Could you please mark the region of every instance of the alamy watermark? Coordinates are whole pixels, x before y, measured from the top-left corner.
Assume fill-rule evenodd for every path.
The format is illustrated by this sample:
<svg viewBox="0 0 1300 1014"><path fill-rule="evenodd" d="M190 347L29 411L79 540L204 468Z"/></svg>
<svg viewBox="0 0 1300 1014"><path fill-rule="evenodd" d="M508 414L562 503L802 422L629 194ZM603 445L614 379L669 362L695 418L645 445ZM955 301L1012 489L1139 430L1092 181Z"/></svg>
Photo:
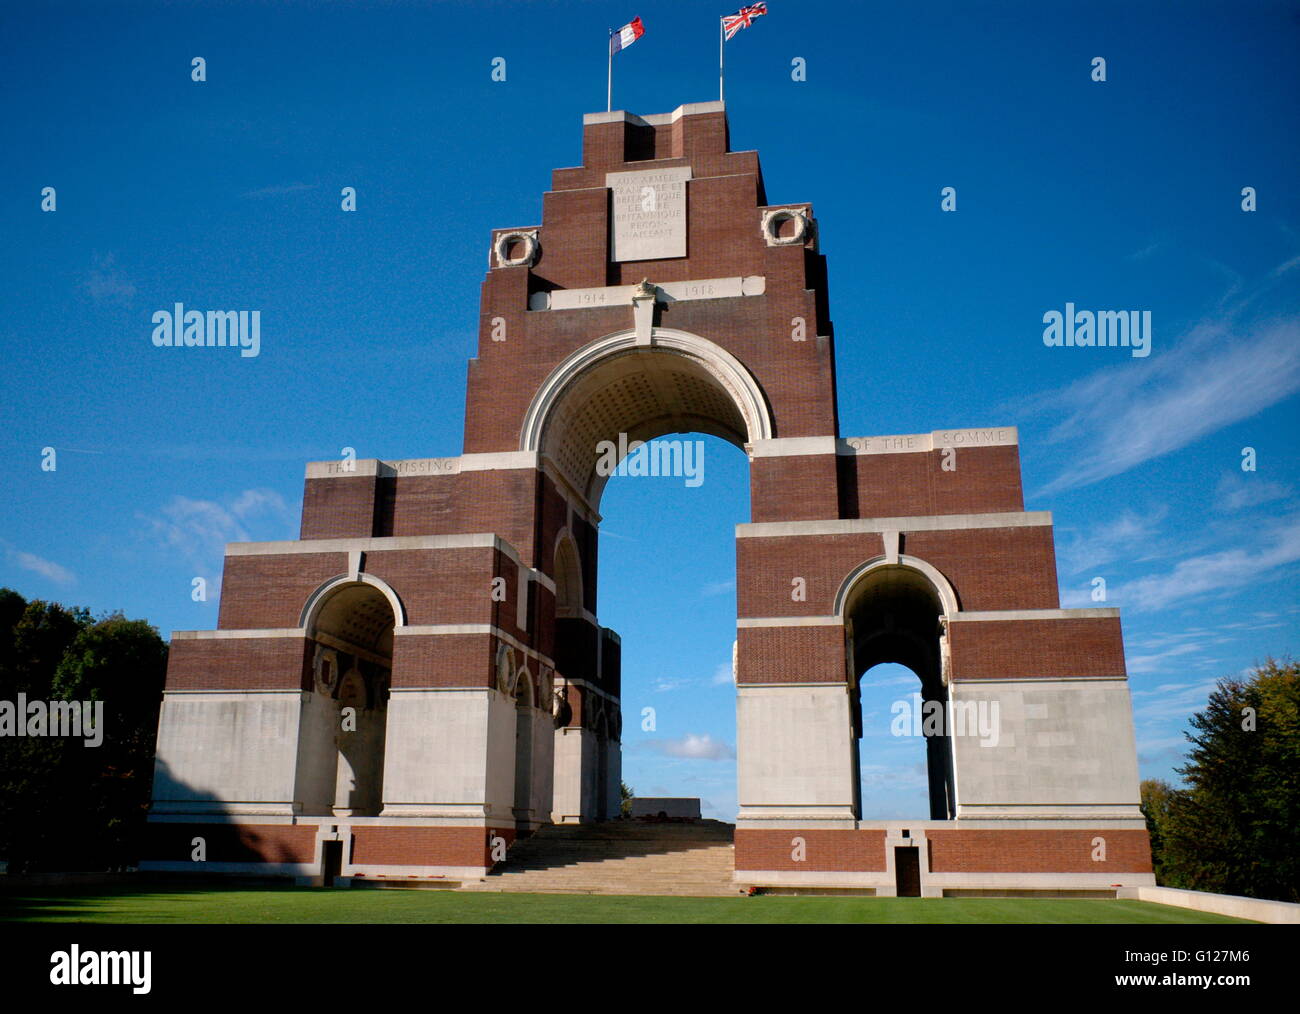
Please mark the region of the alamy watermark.
<svg viewBox="0 0 1300 1014"><path fill-rule="evenodd" d="M891 707L891 734L897 737L918 736L979 737L981 747L996 747L1000 737L1000 708L997 700L959 701L924 700L919 692L908 699L896 700Z"/></svg>
<svg viewBox="0 0 1300 1014"><path fill-rule="evenodd" d="M1129 347L1133 358L1146 358L1151 352L1152 327L1150 310L1112 311L1075 310L1075 303L1066 302L1064 312L1052 309L1043 315L1042 322L1047 325L1043 332L1043 343L1049 347Z"/></svg>
<svg viewBox="0 0 1300 1014"><path fill-rule="evenodd" d="M51 968L49 978L52 985L131 985L133 993L139 995L148 994L151 989L152 951L113 951L83 950L74 943L67 951L54 951L50 957Z"/></svg>
<svg viewBox="0 0 1300 1014"><path fill-rule="evenodd" d="M597 474L607 477L615 475L624 476L684 477L686 487L699 487L704 479L704 445L702 441L656 439L649 442L629 441L626 433L619 433L617 442L605 439L596 444L598 459L596 465Z"/></svg>
<svg viewBox="0 0 1300 1014"><path fill-rule="evenodd" d="M99 747L103 740L103 701L61 701L27 700L25 693L19 693L16 701L0 700L0 736L25 737L83 737L85 747Z"/></svg>
<svg viewBox="0 0 1300 1014"><path fill-rule="evenodd" d="M152 334L152 344L157 347L223 347L240 348L240 357L253 358L260 354L260 310L218 311L185 310L183 303L176 303L172 310L159 310L152 315L151 322L156 325Z"/></svg>

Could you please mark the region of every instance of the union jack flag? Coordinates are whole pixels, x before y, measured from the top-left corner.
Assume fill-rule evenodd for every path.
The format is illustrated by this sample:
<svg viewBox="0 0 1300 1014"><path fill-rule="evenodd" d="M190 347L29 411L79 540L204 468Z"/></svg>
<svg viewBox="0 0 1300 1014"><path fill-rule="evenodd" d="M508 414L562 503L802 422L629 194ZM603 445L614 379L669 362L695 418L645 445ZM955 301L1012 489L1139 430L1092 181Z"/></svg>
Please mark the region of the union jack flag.
<svg viewBox="0 0 1300 1014"><path fill-rule="evenodd" d="M735 15L722 17L725 38L729 40L741 30L751 26L754 18L767 14L767 3L760 1L741 8Z"/></svg>

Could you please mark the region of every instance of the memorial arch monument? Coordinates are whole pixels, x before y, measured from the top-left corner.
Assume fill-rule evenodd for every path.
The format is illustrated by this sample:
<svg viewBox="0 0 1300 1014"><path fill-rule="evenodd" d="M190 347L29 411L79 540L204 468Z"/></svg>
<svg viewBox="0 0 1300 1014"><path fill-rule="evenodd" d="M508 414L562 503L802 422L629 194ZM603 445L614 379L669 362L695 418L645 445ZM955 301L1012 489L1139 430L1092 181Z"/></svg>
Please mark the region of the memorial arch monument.
<svg viewBox="0 0 1300 1014"><path fill-rule="evenodd" d="M458 457L308 463L299 540L228 546L217 630L174 633L161 722L147 868L194 871L192 841L203 837L207 870L311 877L326 869L362 881L481 878L513 842L548 823L601 821L618 813L620 776L620 638L597 618L601 443L703 431L742 447L750 464L751 522L737 527L737 883L894 891L905 869L927 896L987 891L1096 891L1154 882L1139 795L1133 724L1118 611L1060 608L1050 514L1024 510L1016 428L942 429L920 434L843 438L839 432L826 265L809 203L770 204L755 151L732 151L723 104L703 102L653 117L604 112L584 117L582 165L554 171L539 225L493 230L482 290L477 357L469 363L464 450ZM920 676L922 697L945 714L997 713L996 743L948 729L927 738L930 810L906 821L863 821L858 787L859 681L878 662L901 662Z"/></svg>

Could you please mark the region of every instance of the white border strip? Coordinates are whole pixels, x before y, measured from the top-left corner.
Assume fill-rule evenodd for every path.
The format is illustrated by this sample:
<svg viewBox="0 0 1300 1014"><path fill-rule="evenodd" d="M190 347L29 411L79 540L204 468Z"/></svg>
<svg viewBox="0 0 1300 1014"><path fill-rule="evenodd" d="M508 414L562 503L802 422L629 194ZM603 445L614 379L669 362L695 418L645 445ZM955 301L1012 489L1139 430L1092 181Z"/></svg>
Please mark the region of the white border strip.
<svg viewBox="0 0 1300 1014"><path fill-rule="evenodd" d="M801 536L820 536L867 533L882 533L888 531L915 532L1052 526L1051 511L1030 511L975 514L965 514L810 521L747 523L736 525L736 538L749 538Z"/></svg>
<svg viewBox="0 0 1300 1014"><path fill-rule="evenodd" d="M1119 618L1121 612L1118 608L1107 607L1101 608L1051 609L958 612L951 615L949 619L955 621L1008 621Z"/></svg>

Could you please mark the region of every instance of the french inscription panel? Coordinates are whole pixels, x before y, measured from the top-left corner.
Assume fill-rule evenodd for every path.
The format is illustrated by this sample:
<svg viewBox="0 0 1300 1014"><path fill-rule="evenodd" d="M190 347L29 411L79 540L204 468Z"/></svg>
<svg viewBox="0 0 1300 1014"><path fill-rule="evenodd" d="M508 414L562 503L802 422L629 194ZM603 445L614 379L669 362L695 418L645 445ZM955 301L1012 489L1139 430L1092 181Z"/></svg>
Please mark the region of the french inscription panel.
<svg viewBox="0 0 1300 1014"><path fill-rule="evenodd" d="M664 169L606 173L606 184L612 191L611 233L610 243L613 261L634 261L686 257L686 193L691 174L690 166Z"/></svg>

